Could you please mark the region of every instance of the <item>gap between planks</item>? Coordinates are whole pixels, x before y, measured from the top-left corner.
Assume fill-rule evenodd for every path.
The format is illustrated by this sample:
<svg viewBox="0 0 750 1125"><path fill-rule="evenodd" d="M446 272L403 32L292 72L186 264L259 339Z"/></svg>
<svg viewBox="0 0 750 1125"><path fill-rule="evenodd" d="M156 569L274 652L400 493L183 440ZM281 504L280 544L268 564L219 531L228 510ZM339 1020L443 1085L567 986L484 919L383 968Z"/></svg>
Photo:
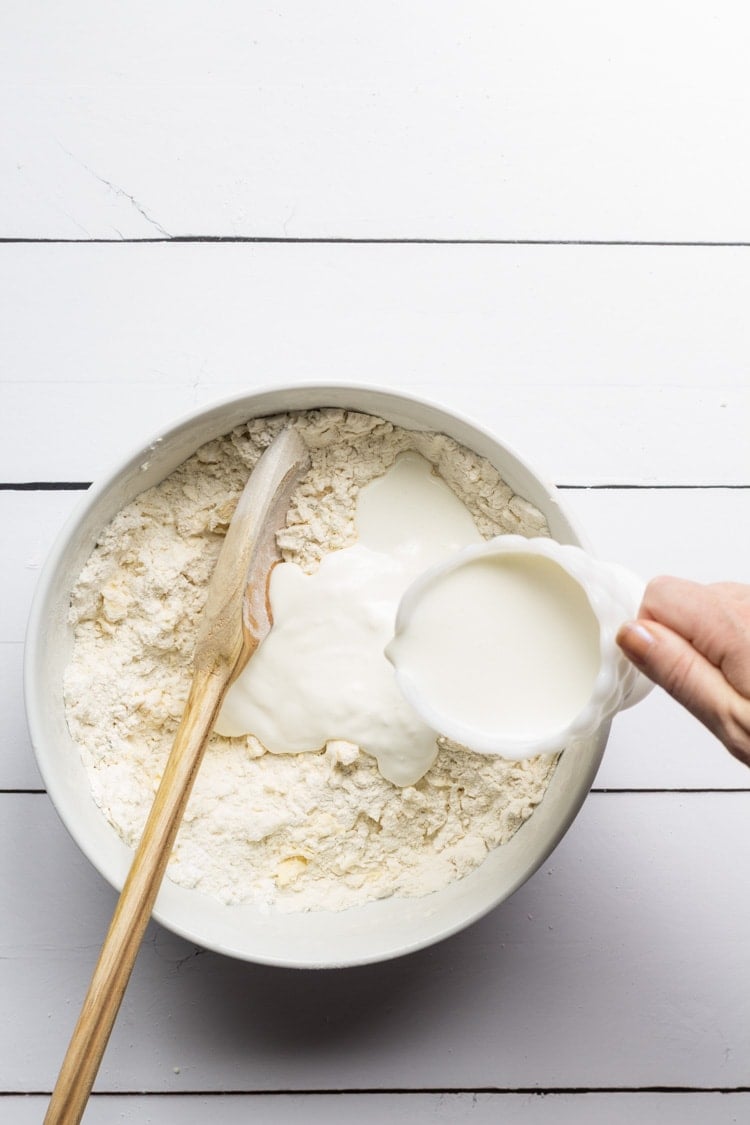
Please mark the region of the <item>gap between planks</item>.
<svg viewBox="0 0 750 1125"><path fill-rule="evenodd" d="M551 247L555 246L697 248L750 248L749 241L602 239L525 239L461 238L349 237L225 236L217 235L185 234L170 236L120 237L44 238L0 236L0 244L94 244L187 243L275 244L366 245L467 245Z"/></svg>
<svg viewBox="0 0 750 1125"><path fill-rule="evenodd" d="M750 1093L750 1085L719 1087L653 1085L649 1086L539 1087L498 1087L488 1086L466 1087L427 1087L413 1088L379 1087L370 1088L267 1090L249 1089L245 1090L199 1089L174 1091L158 1090L151 1091L131 1090L94 1090L91 1098L137 1098L145 1096L165 1099L183 1097L289 1097L316 1097L378 1095L410 1097L424 1095L537 1095L541 1097L555 1095L644 1094L727 1094ZM51 1090L0 1091L0 1098L50 1096Z"/></svg>

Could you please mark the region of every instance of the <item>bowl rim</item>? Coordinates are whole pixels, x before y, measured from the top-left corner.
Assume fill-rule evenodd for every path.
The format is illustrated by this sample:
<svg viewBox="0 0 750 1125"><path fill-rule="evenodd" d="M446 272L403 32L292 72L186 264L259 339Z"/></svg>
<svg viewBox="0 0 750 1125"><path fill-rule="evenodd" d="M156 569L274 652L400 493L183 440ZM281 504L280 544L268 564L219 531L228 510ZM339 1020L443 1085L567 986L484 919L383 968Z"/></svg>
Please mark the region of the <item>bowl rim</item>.
<svg viewBox="0 0 750 1125"><path fill-rule="evenodd" d="M497 467L504 480L516 474L531 481L557 511L576 545L589 546L575 518L558 499L560 491L503 440L469 416L426 397L369 383L343 382L326 383L308 382L269 385L216 398L190 410L112 460L84 492L59 531L39 573L26 628L23 667L23 694L29 732L35 757L50 800L69 835L92 865L119 894L129 865L116 874L102 863L86 834L66 812L64 795L42 720L43 710L50 702L42 693L37 672L47 633L45 616L59 571L89 513L114 486L149 465L149 457L201 422L206 423L247 404L244 420L290 411L332 408L379 414L376 410L345 403L347 395L381 400L387 419L389 402L413 411L424 410L483 438L513 464L514 474ZM608 722L593 740L578 771L573 797L541 852L525 864L497 896L490 895L455 922L438 926L414 939L394 943L384 940L359 954L331 957L296 958L272 953L248 952L229 941L209 940L172 916L158 896L152 917L172 932L206 948L250 962L299 969L339 968L385 961L422 949L450 937L480 919L512 895L548 859L577 816L587 796L602 759L609 730ZM153 480L146 480L134 496L165 478L174 469L169 469ZM272 404L281 397L300 399L303 405ZM231 431L235 423L216 430L215 438ZM366 913L376 902L349 909ZM479 867L457 883L466 883L486 862ZM211 438L203 438L193 446L192 453ZM552 776L551 785L567 753L564 753ZM526 828L524 824L512 839ZM506 481L517 492L512 480Z"/></svg>

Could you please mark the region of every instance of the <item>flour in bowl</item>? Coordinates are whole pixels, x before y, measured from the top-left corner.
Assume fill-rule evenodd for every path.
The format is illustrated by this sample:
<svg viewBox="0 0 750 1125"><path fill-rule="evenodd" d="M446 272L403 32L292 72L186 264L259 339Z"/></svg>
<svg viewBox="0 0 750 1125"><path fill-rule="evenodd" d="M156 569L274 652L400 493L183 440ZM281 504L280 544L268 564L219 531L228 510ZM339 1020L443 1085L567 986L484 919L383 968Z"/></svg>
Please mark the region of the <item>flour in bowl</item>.
<svg viewBox="0 0 750 1125"><path fill-rule="evenodd" d="M429 461L470 512L481 536L512 532L530 536L548 533L541 513L509 490L489 463L444 435L409 431L372 416L338 410L323 410L257 419L204 446L159 485L144 492L120 512L102 534L73 591L70 605L75 647L65 677L66 713L72 736L80 748L96 802L123 839L134 847L142 831L188 693L193 644L209 580L227 526L250 469L283 426L295 425L310 451L312 466L296 490L278 543L284 559L312 574L324 556L356 542L355 511L361 488L389 471L401 453L413 450ZM229 903L252 902L282 910L341 909L391 895L414 896L437 890L474 869L492 848L506 843L542 799L555 759L542 757L519 763L480 756L440 739L436 761L417 783L401 788L381 777L376 761L352 743L332 739L316 753L269 754L254 735L231 737L213 734L202 763L167 872L174 881Z"/></svg>

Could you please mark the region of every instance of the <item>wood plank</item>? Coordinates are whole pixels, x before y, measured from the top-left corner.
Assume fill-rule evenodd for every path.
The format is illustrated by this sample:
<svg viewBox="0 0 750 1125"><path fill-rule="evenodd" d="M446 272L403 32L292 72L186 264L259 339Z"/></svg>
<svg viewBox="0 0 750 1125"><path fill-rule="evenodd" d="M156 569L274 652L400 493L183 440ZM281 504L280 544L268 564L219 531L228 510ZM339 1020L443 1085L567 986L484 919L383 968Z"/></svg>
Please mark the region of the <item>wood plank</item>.
<svg viewBox="0 0 750 1125"><path fill-rule="evenodd" d="M33 594L39 573L56 537L67 519L81 499L83 493L72 491L4 491L0 492L0 512L7 528L13 529L13 534L7 537L0 558L0 580L6 595L0 601L0 643L11 644L23 642Z"/></svg>
<svg viewBox="0 0 750 1125"><path fill-rule="evenodd" d="M646 578L660 574L678 574L701 582L750 581L750 527L748 523L750 489L700 488L675 489L669 488L615 488L587 489L562 489L565 504L582 526L595 554L602 558L619 562Z"/></svg>
<svg viewBox="0 0 750 1125"><path fill-rule="evenodd" d="M679 573L699 581L750 580L746 564L750 554L750 524L747 513L750 490L720 489L594 489L565 491L564 498L599 556L620 562L646 577L661 573ZM0 788L36 788L40 782L27 737L20 690L23 635L38 570L66 516L80 500L80 494L68 492L0 492L0 521L16 530L0 559L0 580L9 595L0 605L0 675L6 688L0 698L7 750L0 758ZM748 769L727 754L714 737L662 692L653 692L640 706L616 717L596 786L607 788L746 788L750 782Z"/></svg>
<svg viewBox="0 0 750 1125"><path fill-rule="evenodd" d="M750 254L736 249L623 247L187 245L6 246L0 256L0 302L5 312L0 337L4 358L0 481L93 479L138 443L196 406L232 394L291 383L369 383L412 392L479 420L556 483L749 484L750 472L746 440L750 415L750 342L745 328L750 289Z"/></svg>
<svg viewBox="0 0 750 1125"><path fill-rule="evenodd" d="M730 0L677 21L668 0L634 0L616 25L591 3L496 4L483 0L467 9L448 0L415 0L404 20L402 6L391 0L373 6L365 0L332 0L311 10L291 0L245 4L232 0L217 13L198 4L153 6L137 0L122 12L73 0L60 9L32 0L4 5L2 33L6 118L2 158L4 236L88 238L202 234L254 236L748 240L750 234L746 200L750 192L744 7Z"/></svg>
<svg viewBox="0 0 750 1125"><path fill-rule="evenodd" d="M407 392L453 410L494 433L546 479L561 484L586 486L613 483L699 486L703 484L743 486L750 482L746 444L747 422L750 417L750 388L716 388L704 390L663 389L650 396L650 411L644 415L644 392L641 388L535 387L490 384L462 389L459 374L446 385L428 379L410 384ZM267 378L189 388L135 383L62 386L57 384L13 385L2 392L9 418L16 419L19 427L7 425L0 455L0 468L3 481L51 480L88 481L97 479L201 405L211 405L226 398L289 385L285 378ZM390 371L378 384L385 389L404 391L402 372ZM38 431L38 445L29 446L22 432L31 425ZM665 429L678 431L684 444L664 443ZM319 380L306 377L294 383L319 384Z"/></svg>
<svg viewBox="0 0 750 1125"><path fill-rule="evenodd" d="M750 253L746 248L610 246L258 245L177 243L170 245L4 245L1 255L3 382L151 384L204 388L275 376L379 382L392 369L420 384L426 377L446 384L460 375L463 388L495 381L500 385L668 388L745 387L749 352L745 318L750 289Z"/></svg>
<svg viewBox="0 0 750 1125"><path fill-rule="evenodd" d="M432 1125L436 1120L479 1125L567 1125L631 1125L635 1121L657 1122L661 1125L733 1125L747 1118L750 1108L749 1093L657 1093L503 1094L481 1092L453 1094L400 1094L242 1095L142 1096L94 1095L86 1112L86 1125L110 1125L114 1120L140 1123L157 1122L161 1125L204 1125L208 1120L219 1125L247 1125L248 1121L266 1125L306 1125L317 1122L327 1125L348 1125L353 1119L365 1125L381 1125L386 1121L399 1125ZM15 1125L38 1125L46 1107L46 1098L38 1096L6 1097L0 1104Z"/></svg>
<svg viewBox="0 0 750 1125"><path fill-rule="evenodd" d="M550 861L507 903L460 935L428 950L385 964L327 973L288 971L240 963L199 949L151 925L96 1087L109 1092L366 1090L732 1088L748 1086L747 948L750 937L750 897L748 893L750 793L709 795L592 795ZM0 796L0 881L4 901L14 905L0 915L0 982L6 1011L23 1013L23 1025L6 1042L0 1060L0 1090L49 1090L115 898L65 835L45 796Z"/></svg>
<svg viewBox="0 0 750 1125"><path fill-rule="evenodd" d="M36 763L27 730L23 700L23 647L20 643L0 643L0 728L2 732L3 748L0 757L0 789L7 790L44 788Z"/></svg>

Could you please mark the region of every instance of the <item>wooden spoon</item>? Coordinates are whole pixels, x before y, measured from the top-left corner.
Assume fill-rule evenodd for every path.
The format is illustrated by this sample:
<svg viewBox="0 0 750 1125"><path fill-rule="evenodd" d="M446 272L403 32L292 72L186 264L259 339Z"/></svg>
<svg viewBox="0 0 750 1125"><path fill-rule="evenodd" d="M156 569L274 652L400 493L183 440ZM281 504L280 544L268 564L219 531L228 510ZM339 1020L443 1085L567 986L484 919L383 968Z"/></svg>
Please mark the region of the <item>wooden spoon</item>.
<svg viewBox="0 0 750 1125"><path fill-rule="evenodd" d="M279 558L274 535L284 521L292 491L309 463L308 453L296 430L284 429L258 461L241 496L212 575L193 660L193 678L186 705L166 767L107 934L45 1116L45 1125L77 1125L82 1116L145 931L205 748L228 687L245 666L271 627L268 585L271 571Z"/></svg>

